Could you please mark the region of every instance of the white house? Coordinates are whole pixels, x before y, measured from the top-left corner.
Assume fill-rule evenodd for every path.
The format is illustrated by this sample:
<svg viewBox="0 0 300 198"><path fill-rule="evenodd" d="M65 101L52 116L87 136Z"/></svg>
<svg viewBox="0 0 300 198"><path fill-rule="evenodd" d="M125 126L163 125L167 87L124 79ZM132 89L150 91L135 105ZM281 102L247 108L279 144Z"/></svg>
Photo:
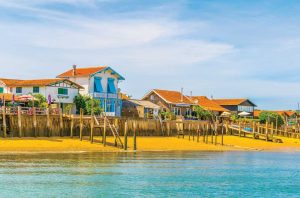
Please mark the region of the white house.
<svg viewBox="0 0 300 198"><path fill-rule="evenodd" d="M72 104L74 100L75 96L79 95L79 90L84 88L83 87L67 79L58 79L60 78L52 79L44 79L28 80L8 79L0 78L0 93L9 94L13 94L17 96L27 95L34 94L40 94L45 96L46 98L51 97L52 103L61 104L62 108L68 104Z"/></svg>
<svg viewBox="0 0 300 198"><path fill-rule="evenodd" d="M114 70L110 67L106 66L93 67L81 68L77 68L74 64L73 68L57 76L58 78L62 78L69 79L85 88L79 92L83 95L88 95L95 99L99 99L101 106L105 112L109 116L120 116L122 108L122 101L119 95L120 91L119 90L118 85L120 81L125 80L124 77L119 74Z"/></svg>

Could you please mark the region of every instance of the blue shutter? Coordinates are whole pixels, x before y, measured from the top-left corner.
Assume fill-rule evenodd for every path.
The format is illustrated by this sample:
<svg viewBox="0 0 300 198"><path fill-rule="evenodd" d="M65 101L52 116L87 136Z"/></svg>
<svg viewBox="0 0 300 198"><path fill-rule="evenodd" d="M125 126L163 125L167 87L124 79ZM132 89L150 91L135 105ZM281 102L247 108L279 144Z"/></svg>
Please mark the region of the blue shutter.
<svg viewBox="0 0 300 198"><path fill-rule="evenodd" d="M112 78L108 78L108 93L116 93L116 89L114 83L114 79Z"/></svg>
<svg viewBox="0 0 300 198"><path fill-rule="evenodd" d="M101 83L101 78L99 77L94 77L94 92L100 93L103 92L102 86Z"/></svg>

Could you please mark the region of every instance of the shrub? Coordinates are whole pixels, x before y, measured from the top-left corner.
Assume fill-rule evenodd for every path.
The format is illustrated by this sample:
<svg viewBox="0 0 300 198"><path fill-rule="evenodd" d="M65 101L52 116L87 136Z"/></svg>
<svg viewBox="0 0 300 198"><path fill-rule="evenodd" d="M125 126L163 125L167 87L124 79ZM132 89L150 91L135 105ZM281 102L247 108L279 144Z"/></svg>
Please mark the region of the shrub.
<svg viewBox="0 0 300 198"><path fill-rule="evenodd" d="M272 112L264 111L260 113L259 117L260 123L266 123L268 120L268 122L276 124L276 120L279 127L283 125L284 123L284 119L283 121L282 115L281 117L278 113Z"/></svg>

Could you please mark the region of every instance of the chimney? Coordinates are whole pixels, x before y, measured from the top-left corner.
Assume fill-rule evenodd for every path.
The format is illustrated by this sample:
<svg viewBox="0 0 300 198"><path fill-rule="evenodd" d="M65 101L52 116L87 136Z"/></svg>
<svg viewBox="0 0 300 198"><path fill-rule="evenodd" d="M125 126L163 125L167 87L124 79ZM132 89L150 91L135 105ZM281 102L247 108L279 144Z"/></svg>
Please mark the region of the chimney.
<svg viewBox="0 0 300 198"><path fill-rule="evenodd" d="M76 76L76 72L77 66L75 65L73 65L73 76Z"/></svg>
<svg viewBox="0 0 300 198"><path fill-rule="evenodd" d="M183 102L183 88L181 88L181 102Z"/></svg>

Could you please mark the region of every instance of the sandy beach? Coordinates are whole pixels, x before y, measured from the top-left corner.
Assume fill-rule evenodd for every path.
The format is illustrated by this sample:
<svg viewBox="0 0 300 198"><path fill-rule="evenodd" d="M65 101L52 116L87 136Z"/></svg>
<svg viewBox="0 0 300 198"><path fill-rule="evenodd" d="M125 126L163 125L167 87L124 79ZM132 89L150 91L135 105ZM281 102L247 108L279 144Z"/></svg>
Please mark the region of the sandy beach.
<svg viewBox="0 0 300 198"><path fill-rule="evenodd" d="M281 138L284 143L278 143L268 142L261 140L256 140L249 138L242 138L234 136L224 136L224 146L211 144L212 143L206 144L202 142L202 138L200 138L200 142L190 140L186 137L185 139L174 137L137 137L137 150L140 151L237 151L241 150L248 151L300 151L300 140L288 138ZM112 137L107 137L107 145L105 148L101 142L99 137L96 137L93 144L90 143L87 136L82 142L78 138L60 137L53 137L51 138L14 138L0 139L0 152L5 153L9 152L13 153L40 152L44 153L51 152L124 152L124 150L113 146L114 141ZM128 138L128 151L133 151L133 138ZM221 137L218 137L218 142L221 143Z"/></svg>

